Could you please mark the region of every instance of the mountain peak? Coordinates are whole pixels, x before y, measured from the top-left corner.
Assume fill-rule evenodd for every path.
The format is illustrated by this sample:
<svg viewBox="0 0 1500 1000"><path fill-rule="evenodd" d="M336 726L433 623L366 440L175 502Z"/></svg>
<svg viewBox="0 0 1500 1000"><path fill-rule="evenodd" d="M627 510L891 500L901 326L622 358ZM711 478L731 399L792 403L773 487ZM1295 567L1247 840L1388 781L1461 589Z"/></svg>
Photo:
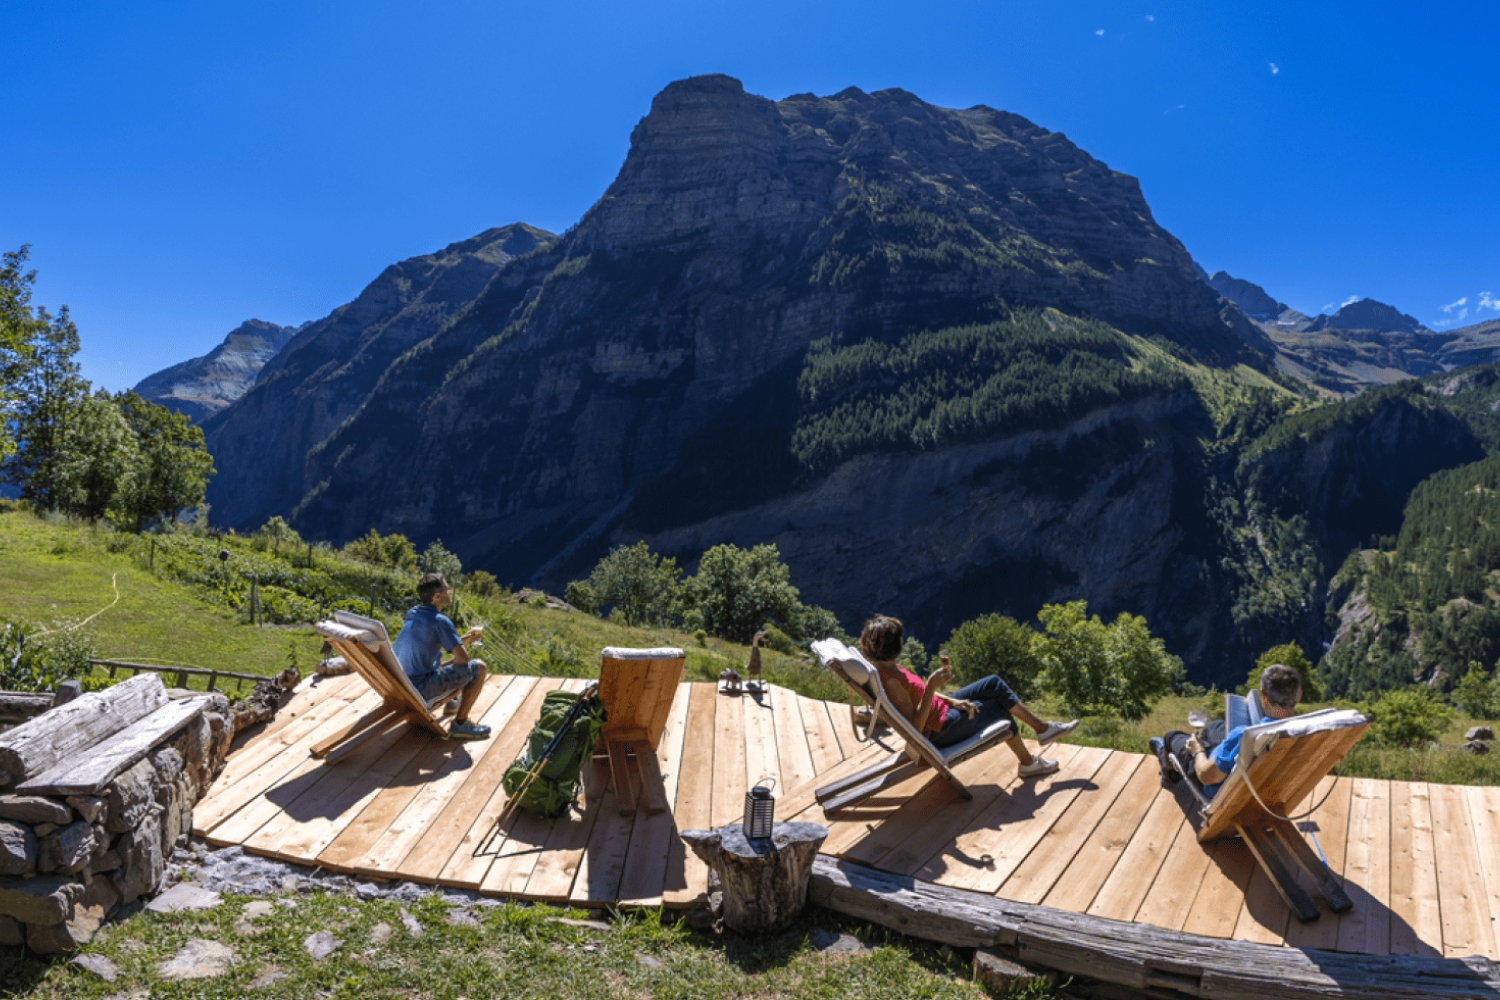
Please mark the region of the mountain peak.
<svg viewBox="0 0 1500 1000"><path fill-rule="evenodd" d="M1394 307L1369 298L1363 298L1345 305L1332 315L1318 316L1310 329L1351 329L1413 333L1427 333L1431 332L1412 316L1402 313Z"/></svg>

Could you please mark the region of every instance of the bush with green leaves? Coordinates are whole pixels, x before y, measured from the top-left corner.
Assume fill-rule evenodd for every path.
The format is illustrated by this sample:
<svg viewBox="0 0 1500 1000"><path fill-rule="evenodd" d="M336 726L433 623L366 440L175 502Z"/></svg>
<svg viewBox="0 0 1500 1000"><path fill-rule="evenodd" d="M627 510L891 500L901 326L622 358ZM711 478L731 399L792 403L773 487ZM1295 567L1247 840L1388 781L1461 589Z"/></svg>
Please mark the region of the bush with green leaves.
<svg viewBox="0 0 1500 1000"><path fill-rule="evenodd" d="M1452 718L1452 712L1439 701L1431 689L1420 685L1388 691L1376 700L1362 705L1361 710L1373 719L1369 734L1377 742L1389 746L1418 748L1438 739Z"/></svg>
<svg viewBox="0 0 1500 1000"><path fill-rule="evenodd" d="M626 623L632 626L666 624L676 616L681 597L680 570L674 558L665 558L653 553L642 539L631 546L620 545L599 561L585 584L592 592L596 611L608 605L620 613ZM567 592L585 599L585 593L570 585Z"/></svg>
<svg viewBox="0 0 1500 1000"><path fill-rule="evenodd" d="M98 657L91 634L74 622L58 622L45 629L17 619L0 624L0 690L31 692L50 692L65 680L80 680L87 691L107 686L108 682L103 676L91 677L90 659Z"/></svg>
<svg viewBox="0 0 1500 1000"><path fill-rule="evenodd" d="M1460 711L1472 718L1490 720L1500 718L1500 677L1492 677L1479 662L1470 660L1467 671L1452 691L1451 698Z"/></svg>
<svg viewBox="0 0 1500 1000"><path fill-rule="evenodd" d="M423 573L435 572L443 574L450 584L458 579L463 569L462 563L458 556L445 548L439 539L434 539L423 552L419 559L419 567Z"/></svg>
<svg viewBox="0 0 1500 1000"><path fill-rule="evenodd" d="M1295 643L1286 643L1267 650L1258 657L1255 665L1249 674L1242 694L1259 688L1261 676L1267 666L1278 663L1295 669L1301 678L1303 702L1321 702L1324 696L1323 689L1316 676L1312 663L1307 659L1300 646Z"/></svg>
<svg viewBox="0 0 1500 1000"><path fill-rule="evenodd" d="M1084 600L1044 606L1038 615L1046 630L1037 648L1043 668L1042 687L1059 698L1069 710L1085 716L1116 714L1129 722L1143 718L1158 699L1173 690L1183 674L1182 660L1168 653L1162 640L1151 636L1144 618L1123 612L1108 626L1096 615L1089 617Z"/></svg>
<svg viewBox="0 0 1500 1000"><path fill-rule="evenodd" d="M590 614L597 613L599 605L598 598L589 582L584 580L570 582L565 589L564 600L571 606L583 612Z"/></svg>
<svg viewBox="0 0 1500 1000"><path fill-rule="evenodd" d="M269 546L273 551L279 551L280 545L299 546L303 543L300 535L279 515L273 516L251 536L258 548L262 550Z"/></svg>
<svg viewBox="0 0 1500 1000"><path fill-rule="evenodd" d="M944 645L949 655L956 685L966 685L992 674L1001 677L1023 701L1036 693L1037 681L1043 666L1038 654L1038 636L1032 628L1009 617L997 614L989 614L963 623L953 631Z"/></svg>
<svg viewBox="0 0 1500 1000"><path fill-rule="evenodd" d="M775 544L764 544L743 550L732 544L720 544L703 553L696 576L688 582L687 599L702 615L701 626L711 634L739 643L748 643L753 635L768 619L796 627L804 613L798 590L790 583L790 569L782 562Z"/></svg>

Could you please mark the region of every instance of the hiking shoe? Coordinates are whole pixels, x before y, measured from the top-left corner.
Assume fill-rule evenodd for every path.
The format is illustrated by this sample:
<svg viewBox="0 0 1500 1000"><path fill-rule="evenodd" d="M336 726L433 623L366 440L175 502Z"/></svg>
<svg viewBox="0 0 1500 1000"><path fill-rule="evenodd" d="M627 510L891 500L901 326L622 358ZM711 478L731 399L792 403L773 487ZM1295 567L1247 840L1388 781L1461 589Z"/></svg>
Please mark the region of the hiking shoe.
<svg viewBox="0 0 1500 1000"><path fill-rule="evenodd" d="M457 720L451 726L449 732L449 739L455 739L474 740L487 738L491 732L489 726L474 723L468 720Z"/></svg>
<svg viewBox="0 0 1500 1000"><path fill-rule="evenodd" d="M1044 729L1036 735L1039 745L1045 746L1075 729L1079 724L1079 719L1066 722L1049 721Z"/></svg>
<svg viewBox="0 0 1500 1000"><path fill-rule="evenodd" d="M1058 771L1060 766L1056 760L1048 760L1036 755L1030 764L1019 766L1019 775L1024 778L1041 776Z"/></svg>
<svg viewBox="0 0 1500 1000"><path fill-rule="evenodd" d="M1159 764L1161 785L1165 788L1169 788L1181 781L1181 776L1168 759L1167 745L1162 737L1152 737L1148 742L1149 750L1157 757Z"/></svg>

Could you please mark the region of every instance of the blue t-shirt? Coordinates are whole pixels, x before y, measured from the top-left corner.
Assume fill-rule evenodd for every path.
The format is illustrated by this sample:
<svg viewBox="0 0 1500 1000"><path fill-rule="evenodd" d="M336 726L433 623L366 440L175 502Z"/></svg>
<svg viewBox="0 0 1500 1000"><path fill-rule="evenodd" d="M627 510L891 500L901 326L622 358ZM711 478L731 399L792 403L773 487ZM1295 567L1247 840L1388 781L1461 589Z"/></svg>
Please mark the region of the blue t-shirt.
<svg viewBox="0 0 1500 1000"><path fill-rule="evenodd" d="M393 652L407 675L414 683L440 667L443 653L451 650L459 644L459 637L451 620L429 604L419 604L407 611L402 629L392 646Z"/></svg>
<svg viewBox="0 0 1500 1000"><path fill-rule="evenodd" d="M1210 755L1215 766L1226 776L1232 772L1240 749L1240 737L1249 726L1237 726L1228 731L1224 739L1212 748ZM1220 788L1222 782L1203 786L1205 797L1212 799ZM1270 717L1263 716L1257 724L1276 721Z"/></svg>

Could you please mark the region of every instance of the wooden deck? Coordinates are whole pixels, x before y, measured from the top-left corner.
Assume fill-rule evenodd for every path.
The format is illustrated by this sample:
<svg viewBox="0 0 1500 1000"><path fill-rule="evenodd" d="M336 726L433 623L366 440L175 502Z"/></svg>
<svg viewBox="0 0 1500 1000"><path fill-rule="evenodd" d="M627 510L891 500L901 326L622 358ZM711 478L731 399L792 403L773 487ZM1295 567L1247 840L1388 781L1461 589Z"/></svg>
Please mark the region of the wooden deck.
<svg viewBox="0 0 1500 1000"><path fill-rule="evenodd" d="M591 790L582 812L553 822L522 814L501 832L491 829L504 803L499 776L518 753L546 691L583 682L492 675L475 713L495 731L486 742L444 741L401 725L379 733L335 765L308 757L307 748L373 705L376 698L357 676L318 680L233 754L208 795L194 810L195 831L209 842L366 876L411 879L503 896L591 905L691 905L704 894L707 873L677 837L677 830L721 825L742 815L745 789L764 774L778 777L777 819L821 821L831 830L822 852L878 870L1014 901L1210 938L1370 955L1499 956L1495 927L1500 915L1500 788L1456 787L1365 779L1324 779L1313 796L1318 808L1298 826L1309 833L1355 903L1353 912L1303 925L1293 919L1242 843L1233 839L1200 846L1186 792L1161 790L1154 758L1062 744L1047 751L1062 763L1059 773L1039 780L1020 781L1014 756L1002 746L957 766L975 798L964 802L924 771L831 818L813 802L812 787L878 760L886 749L854 738L846 706L812 701L780 688L740 696L720 695L713 684L682 684L657 753L671 811L621 818L613 794Z"/></svg>

